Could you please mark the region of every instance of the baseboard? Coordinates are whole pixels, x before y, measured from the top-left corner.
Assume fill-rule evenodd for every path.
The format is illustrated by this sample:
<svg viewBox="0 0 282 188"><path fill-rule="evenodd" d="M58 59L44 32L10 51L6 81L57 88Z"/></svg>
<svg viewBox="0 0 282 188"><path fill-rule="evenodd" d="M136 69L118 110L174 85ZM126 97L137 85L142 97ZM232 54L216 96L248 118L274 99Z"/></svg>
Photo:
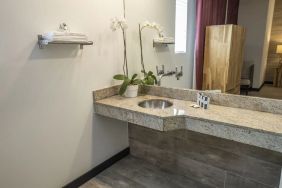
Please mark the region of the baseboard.
<svg viewBox="0 0 282 188"><path fill-rule="evenodd" d="M269 84L273 85L273 81L266 81L263 83L268 84Z"/></svg>
<svg viewBox="0 0 282 188"><path fill-rule="evenodd" d="M261 88L250 88L250 91L255 91L259 92L262 88L264 85L269 84L273 84L273 81L266 81L259 87Z"/></svg>
<svg viewBox="0 0 282 188"><path fill-rule="evenodd" d="M122 159L130 154L130 148L127 148L112 157L94 168L78 178L70 183L62 187L63 188L77 188L81 186L96 176L103 171L111 166L115 163Z"/></svg>
<svg viewBox="0 0 282 188"><path fill-rule="evenodd" d="M263 87L266 83L265 82L258 88L250 88L250 91L254 91L259 92Z"/></svg>

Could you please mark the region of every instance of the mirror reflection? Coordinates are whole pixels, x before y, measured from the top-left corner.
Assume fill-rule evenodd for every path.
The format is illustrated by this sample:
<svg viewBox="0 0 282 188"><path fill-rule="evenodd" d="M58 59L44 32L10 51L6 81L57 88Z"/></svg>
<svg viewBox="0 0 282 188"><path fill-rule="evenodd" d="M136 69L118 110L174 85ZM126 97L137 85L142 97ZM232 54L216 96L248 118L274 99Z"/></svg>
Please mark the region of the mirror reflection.
<svg viewBox="0 0 282 188"><path fill-rule="evenodd" d="M128 54L128 60L132 69L142 72L152 72L156 77L156 83L162 86L217 91L225 93L278 99L282 99L282 30L281 23L282 1L266 0L218 0L214 1L176 0L145 0L143 1L126 1L126 17L129 27L127 35L132 40L128 40L128 49L133 50L133 53ZM156 10L156 4L162 4L163 8ZM135 30L139 24L139 32ZM133 10L129 7L139 7ZM135 58L140 54L140 59Z"/></svg>

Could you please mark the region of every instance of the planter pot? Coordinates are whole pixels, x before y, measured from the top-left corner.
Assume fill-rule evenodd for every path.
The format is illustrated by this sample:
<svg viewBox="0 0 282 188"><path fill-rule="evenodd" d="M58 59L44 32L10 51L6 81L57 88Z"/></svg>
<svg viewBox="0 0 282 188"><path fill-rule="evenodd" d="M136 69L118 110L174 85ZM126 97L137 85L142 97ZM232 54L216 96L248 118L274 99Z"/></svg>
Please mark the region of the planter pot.
<svg viewBox="0 0 282 188"><path fill-rule="evenodd" d="M129 85L127 88L125 93L124 96L128 98L132 98L137 97L138 93L138 90L139 86L137 85Z"/></svg>

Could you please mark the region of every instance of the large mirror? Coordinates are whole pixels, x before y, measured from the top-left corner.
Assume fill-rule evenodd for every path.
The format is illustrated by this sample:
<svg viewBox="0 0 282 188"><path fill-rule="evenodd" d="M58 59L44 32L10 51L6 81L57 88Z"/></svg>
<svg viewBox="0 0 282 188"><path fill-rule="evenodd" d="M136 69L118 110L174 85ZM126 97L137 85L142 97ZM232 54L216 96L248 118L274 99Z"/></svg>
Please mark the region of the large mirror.
<svg viewBox="0 0 282 188"><path fill-rule="evenodd" d="M282 1L268 0L217 0L213 1L197 0L128 0L126 3L126 16L129 26L128 38L130 38L128 47L131 51L128 56L132 70L142 70L142 60L147 71L153 71L158 77L160 85L167 87L190 88L202 90L214 90L232 94L253 96L277 99L282 99L282 13ZM138 24L155 24L161 27L165 37L174 38L175 44L153 45L153 40L159 37L158 32L150 27L146 28L141 31L142 39L141 43L142 57L140 47L140 32L138 32ZM140 56L140 60L135 58Z"/></svg>

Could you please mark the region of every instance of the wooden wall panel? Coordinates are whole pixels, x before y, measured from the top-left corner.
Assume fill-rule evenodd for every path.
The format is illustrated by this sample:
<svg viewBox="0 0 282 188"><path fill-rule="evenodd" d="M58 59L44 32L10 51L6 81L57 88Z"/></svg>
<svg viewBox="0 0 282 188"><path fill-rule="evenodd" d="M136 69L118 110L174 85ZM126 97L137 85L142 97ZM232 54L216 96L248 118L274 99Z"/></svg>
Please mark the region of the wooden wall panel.
<svg viewBox="0 0 282 188"><path fill-rule="evenodd" d="M204 63L203 84L203 89L206 90L220 89L224 92L227 90L226 85L227 87L229 57L231 38L232 28L225 26L211 26L206 28L206 35Z"/></svg>
<svg viewBox="0 0 282 188"><path fill-rule="evenodd" d="M240 94L240 89L241 73L243 64L244 56L244 47L245 41L246 31L240 26L233 25L231 43L231 47L229 63L227 87L227 92L229 93ZM230 91L235 90L232 92Z"/></svg>

